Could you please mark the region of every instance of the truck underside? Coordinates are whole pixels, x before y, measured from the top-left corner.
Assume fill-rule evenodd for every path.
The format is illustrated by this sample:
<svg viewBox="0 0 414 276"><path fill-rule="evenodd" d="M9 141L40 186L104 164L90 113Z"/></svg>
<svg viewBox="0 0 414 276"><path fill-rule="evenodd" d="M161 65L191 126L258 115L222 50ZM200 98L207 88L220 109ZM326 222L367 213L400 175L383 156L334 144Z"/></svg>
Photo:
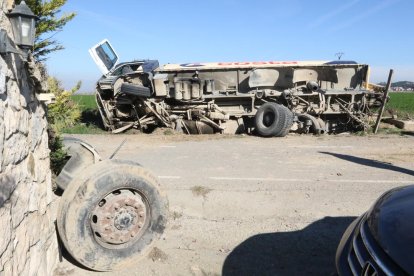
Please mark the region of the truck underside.
<svg viewBox="0 0 414 276"><path fill-rule="evenodd" d="M256 62L214 63L170 64L159 67L157 61L142 60L117 65L110 73L103 76L97 83L96 98L105 128L116 133L132 128L143 130L150 130L156 127L167 127L190 134L254 132L262 136L284 136L290 131L301 133L337 133L345 131L365 130L368 126L368 119L371 114L370 108L380 104L382 93L367 89L370 68L366 65L343 61L329 62Z"/></svg>

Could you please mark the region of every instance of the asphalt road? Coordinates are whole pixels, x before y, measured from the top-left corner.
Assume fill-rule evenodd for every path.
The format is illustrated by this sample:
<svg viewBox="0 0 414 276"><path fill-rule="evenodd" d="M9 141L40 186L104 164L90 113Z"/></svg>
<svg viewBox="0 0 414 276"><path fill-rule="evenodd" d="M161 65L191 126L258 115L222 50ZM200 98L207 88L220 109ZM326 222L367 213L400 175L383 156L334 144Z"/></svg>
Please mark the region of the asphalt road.
<svg viewBox="0 0 414 276"><path fill-rule="evenodd" d="M107 273L107 275L331 275L335 270L334 262L336 247L348 224L370 207L377 197L390 188L414 183L414 136L292 136L268 139L246 136L221 136L147 135L76 135L94 146L107 159L123 140L128 139L115 158L135 160L158 176L169 198L170 210L170 221L162 239L157 245L157 250L132 267L116 273ZM79 268L64 259L57 270L57 274L75 275L95 274Z"/></svg>

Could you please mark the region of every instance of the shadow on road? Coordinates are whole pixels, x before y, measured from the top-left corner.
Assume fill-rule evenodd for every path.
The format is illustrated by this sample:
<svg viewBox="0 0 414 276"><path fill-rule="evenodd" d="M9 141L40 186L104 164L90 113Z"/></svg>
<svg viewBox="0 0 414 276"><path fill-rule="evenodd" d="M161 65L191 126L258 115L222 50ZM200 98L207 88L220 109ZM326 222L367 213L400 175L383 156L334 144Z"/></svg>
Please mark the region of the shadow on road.
<svg viewBox="0 0 414 276"><path fill-rule="evenodd" d="M357 157L354 156L341 154L329 152L318 152L320 153L329 155L348 161L356 163L362 165L373 167L381 169L394 171L410 175L410 176L414 176L414 171L412 170L396 166L390 163L369 159Z"/></svg>
<svg viewBox="0 0 414 276"><path fill-rule="evenodd" d="M249 238L240 244L229 254L224 263L221 274L225 276L234 275L332 275L335 271L335 258L336 248L344 231L347 227L356 217L326 217L309 225L303 229L298 231L269 233L256 235Z"/></svg>

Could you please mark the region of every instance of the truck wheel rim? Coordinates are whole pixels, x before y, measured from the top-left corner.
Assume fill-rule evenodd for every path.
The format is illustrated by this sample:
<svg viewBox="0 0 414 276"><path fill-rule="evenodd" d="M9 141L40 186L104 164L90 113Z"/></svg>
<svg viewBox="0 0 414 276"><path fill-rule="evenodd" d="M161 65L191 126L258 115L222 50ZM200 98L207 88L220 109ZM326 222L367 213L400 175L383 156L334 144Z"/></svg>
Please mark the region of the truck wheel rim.
<svg viewBox="0 0 414 276"><path fill-rule="evenodd" d="M93 232L95 240L103 246L111 248L123 248L128 246L140 238L148 225L149 219L149 210L147 202L138 191L130 189L117 189L108 194L97 203L91 214L91 228Z"/></svg>

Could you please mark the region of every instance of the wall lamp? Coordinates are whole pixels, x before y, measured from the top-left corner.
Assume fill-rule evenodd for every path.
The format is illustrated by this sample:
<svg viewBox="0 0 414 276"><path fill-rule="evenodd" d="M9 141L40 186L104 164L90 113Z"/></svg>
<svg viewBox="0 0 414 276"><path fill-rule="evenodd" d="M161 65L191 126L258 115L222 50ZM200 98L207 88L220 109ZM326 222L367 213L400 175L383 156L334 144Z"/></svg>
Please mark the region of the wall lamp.
<svg viewBox="0 0 414 276"><path fill-rule="evenodd" d="M0 54L15 53L21 55L25 61L26 60L29 52L34 47L35 33L36 30L35 25L35 21L37 18L31 10L24 1L20 1L22 2L7 14L9 18L11 24L15 41L14 42L20 49L15 48L7 34L6 30L0 29Z"/></svg>

